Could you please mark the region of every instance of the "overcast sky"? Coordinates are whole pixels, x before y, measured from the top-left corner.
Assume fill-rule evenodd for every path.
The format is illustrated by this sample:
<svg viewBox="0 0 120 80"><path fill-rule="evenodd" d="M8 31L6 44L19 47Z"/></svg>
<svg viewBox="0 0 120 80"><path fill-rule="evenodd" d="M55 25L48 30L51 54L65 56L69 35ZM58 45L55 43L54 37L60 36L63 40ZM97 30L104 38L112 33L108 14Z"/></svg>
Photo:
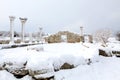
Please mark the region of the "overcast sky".
<svg viewBox="0 0 120 80"><path fill-rule="evenodd" d="M96 30L106 28L106 29L110 29L114 31L120 30L120 0L0 0L0 31L9 31L10 27L9 22L9 16L15 16L16 18L14 22L15 31L21 32L21 24L19 18L20 17L24 17L28 18L28 19L25 26L25 31L28 32L37 32L39 27L43 27L44 32L47 33L55 33L61 30L67 30L79 33L80 31L80 26L83 26L84 28L84 32L89 33L94 33Z"/></svg>

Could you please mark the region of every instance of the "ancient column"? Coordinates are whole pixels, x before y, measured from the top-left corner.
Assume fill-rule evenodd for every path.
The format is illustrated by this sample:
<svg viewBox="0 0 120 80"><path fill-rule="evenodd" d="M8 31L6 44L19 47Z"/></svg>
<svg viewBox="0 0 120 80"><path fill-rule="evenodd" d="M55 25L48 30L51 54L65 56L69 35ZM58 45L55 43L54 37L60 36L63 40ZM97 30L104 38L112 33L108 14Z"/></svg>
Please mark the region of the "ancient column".
<svg viewBox="0 0 120 80"><path fill-rule="evenodd" d="M20 19L22 25L21 34L21 43L24 43L24 30L25 24L27 20L27 18L21 18L20 16L19 20Z"/></svg>
<svg viewBox="0 0 120 80"><path fill-rule="evenodd" d="M81 25L80 29L80 33L81 31L80 36L83 36L83 27Z"/></svg>
<svg viewBox="0 0 120 80"><path fill-rule="evenodd" d="M40 27L39 30L39 42L42 43L42 29L44 28Z"/></svg>
<svg viewBox="0 0 120 80"><path fill-rule="evenodd" d="M29 33L29 43L32 43L32 33Z"/></svg>
<svg viewBox="0 0 120 80"><path fill-rule="evenodd" d="M10 20L10 40L9 44L14 44L14 21L15 17L13 16L9 16Z"/></svg>
<svg viewBox="0 0 120 80"><path fill-rule="evenodd" d="M81 25L80 30L81 33L80 34L80 42L84 42L83 30L83 27Z"/></svg>

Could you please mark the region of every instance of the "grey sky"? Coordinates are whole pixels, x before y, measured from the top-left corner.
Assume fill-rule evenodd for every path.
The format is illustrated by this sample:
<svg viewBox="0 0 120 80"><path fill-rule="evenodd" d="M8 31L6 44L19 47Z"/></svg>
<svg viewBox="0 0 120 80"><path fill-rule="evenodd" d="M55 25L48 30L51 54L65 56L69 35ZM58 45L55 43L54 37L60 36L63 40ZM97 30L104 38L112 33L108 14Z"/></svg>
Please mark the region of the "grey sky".
<svg viewBox="0 0 120 80"><path fill-rule="evenodd" d="M12 15L16 17L14 24L15 26L15 30L19 32L21 32L21 24L19 18L20 17L26 17L29 19L27 20L25 28L26 32L37 32L39 27L43 27L44 31L47 33L54 33L61 30L68 30L79 33L80 30L79 27L82 26L84 27L84 32L88 33L92 33L97 30L100 29L104 28L108 29L107 28L111 29L115 31L120 30L120 0L0 0L0 30L3 30L8 31L10 27L9 26L9 16Z"/></svg>

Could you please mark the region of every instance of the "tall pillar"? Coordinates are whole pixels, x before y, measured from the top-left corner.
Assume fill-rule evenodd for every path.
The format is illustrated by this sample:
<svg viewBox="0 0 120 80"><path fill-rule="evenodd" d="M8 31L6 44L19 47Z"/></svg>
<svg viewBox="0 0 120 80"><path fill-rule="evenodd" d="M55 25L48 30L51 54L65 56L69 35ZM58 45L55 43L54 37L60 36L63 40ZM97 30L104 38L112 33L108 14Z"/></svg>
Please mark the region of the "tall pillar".
<svg viewBox="0 0 120 80"><path fill-rule="evenodd" d="M32 33L29 33L29 43L32 43Z"/></svg>
<svg viewBox="0 0 120 80"><path fill-rule="evenodd" d="M80 36L83 36L83 27L81 25L80 29L81 33L80 32Z"/></svg>
<svg viewBox="0 0 120 80"><path fill-rule="evenodd" d="M14 21L15 17L13 16L9 16L10 22L10 40L9 44L14 44Z"/></svg>
<svg viewBox="0 0 120 80"><path fill-rule="evenodd" d="M80 42L84 42L83 30L83 27L81 25L80 30Z"/></svg>
<svg viewBox="0 0 120 80"><path fill-rule="evenodd" d="M24 30L25 24L27 20L27 18L21 18L20 16L19 20L20 19L22 25L21 34L21 43L24 43Z"/></svg>
<svg viewBox="0 0 120 80"><path fill-rule="evenodd" d="M41 44L42 42L42 29L44 28L40 27L39 30L40 34L39 35L39 40Z"/></svg>

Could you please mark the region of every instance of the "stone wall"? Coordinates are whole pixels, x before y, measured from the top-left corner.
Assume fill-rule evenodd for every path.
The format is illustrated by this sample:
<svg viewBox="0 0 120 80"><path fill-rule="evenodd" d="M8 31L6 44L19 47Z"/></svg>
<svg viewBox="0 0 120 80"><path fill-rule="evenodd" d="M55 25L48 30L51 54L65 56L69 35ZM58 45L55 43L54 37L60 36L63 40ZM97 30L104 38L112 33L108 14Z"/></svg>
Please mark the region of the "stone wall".
<svg viewBox="0 0 120 80"><path fill-rule="evenodd" d="M45 37L46 42L51 43L57 43L62 42L61 36L64 35L68 36L67 37L67 42L70 43L80 42L80 36L77 34L67 31L61 31L57 33L49 36L46 38Z"/></svg>
<svg viewBox="0 0 120 80"><path fill-rule="evenodd" d="M61 39L61 36L65 35L64 36L66 35L67 39L67 42L65 39L66 42L71 43L81 42L85 42L85 39L84 39L86 35L82 36L81 36L78 34L73 33L68 31L61 31L55 34L53 34L45 38L45 41L49 43L59 43L64 41ZM88 39L88 42L92 43L93 41L92 35L87 35Z"/></svg>

